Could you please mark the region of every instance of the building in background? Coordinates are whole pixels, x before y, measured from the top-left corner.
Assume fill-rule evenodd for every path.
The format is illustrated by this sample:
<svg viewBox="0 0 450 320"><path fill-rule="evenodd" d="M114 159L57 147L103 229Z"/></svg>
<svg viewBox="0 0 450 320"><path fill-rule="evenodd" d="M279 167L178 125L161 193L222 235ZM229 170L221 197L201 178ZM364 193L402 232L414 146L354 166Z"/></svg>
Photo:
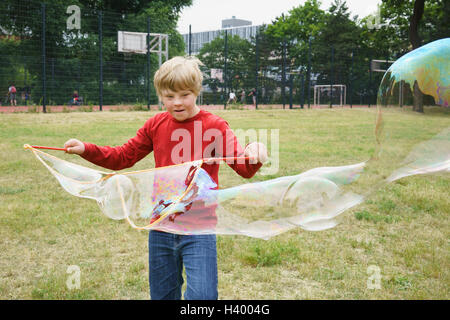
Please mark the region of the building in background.
<svg viewBox="0 0 450 320"><path fill-rule="evenodd" d="M246 20L238 19L234 16L233 15L231 19L228 19L222 20L222 29L229 28L246 26L250 26L252 23L253 22Z"/></svg>
<svg viewBox="0 0 450 320"><path fill-rule="evenodd" d="M254 37L261 26L251 26L252 22L246 20L238 19L234 16L230 19L226 19L222 20L222 28L214 31L194 32L191 33L191 54L198 54L200 50L205 44L210 42L221 35L227 29L229 35L237 35L240 37L249 41ZM185 44L185 50L186 54L189 54L189 34L182 34ZM193 25L192 28L196 28Z"/></svg>

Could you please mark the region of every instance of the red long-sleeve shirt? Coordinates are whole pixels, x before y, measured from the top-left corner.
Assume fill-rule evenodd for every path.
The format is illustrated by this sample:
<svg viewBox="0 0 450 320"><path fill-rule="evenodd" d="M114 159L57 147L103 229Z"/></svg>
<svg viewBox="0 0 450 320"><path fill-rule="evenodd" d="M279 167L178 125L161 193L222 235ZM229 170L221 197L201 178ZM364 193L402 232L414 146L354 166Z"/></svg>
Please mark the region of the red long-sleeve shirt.
<svg viewBox="0 0 450 320"><path fill-rule="evenodd" d="M89 143L85 143L85 151L82 155L83 158L97 165L113 170L119 170L131 167L137 162L154 150L155 167L162 167L209 157L239 157L245 155L242 148L225 120L202 109L198 114L191 118L181 122L177 121L167 112L159 113L147 120L143 127L138 130L136 135L121 146L112 147L108 146L99 146ZM251 178L263 164L260 163L250 164L248 160L244 163L235 161L227 164L243 178ZM219 185L218 173L219 169L219 163L203 164L202 168L210 175L217 185Z"/></svg>
<svg viewBox="0 0 450 320"><path fill-rule="evenodd" d="M196 116L181 122L177 121L167 112L159 113L147 120L143 127L138 130L136 135L121 146L114 147L106 146L99 146L89 143L84 143L86 151L82 154L83 158L97 165L113 170L119 170L132 167L136 163L154 150L155 167L161 167L211 157L236 157L243 156L244 152L226 121L219 117L203 109ZM263 164L251 164L247 161L243 163L235 162L229 164L231 168L244 178L251 178ZM218 185L218 176L219 164L204 164L203 167ZM190 154L182 154L188 152L190 148Z"/></svg>

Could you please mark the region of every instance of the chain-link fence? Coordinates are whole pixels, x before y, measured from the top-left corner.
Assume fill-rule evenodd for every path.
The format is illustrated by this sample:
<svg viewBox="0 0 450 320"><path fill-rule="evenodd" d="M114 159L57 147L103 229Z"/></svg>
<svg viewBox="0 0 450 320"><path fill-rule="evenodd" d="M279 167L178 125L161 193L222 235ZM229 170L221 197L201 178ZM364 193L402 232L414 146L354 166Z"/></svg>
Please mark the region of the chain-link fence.
<svg viewBox="0 0 450 320"><path fill-rule="evenodd" d="M150 35L156 27L152 27L150 18L145 16L131 17L125 14L75 6L66 6L21 0L4 0L0 5L0 102L4 105L9 105L8 89L15 85L17 105L42 105L44 109L49 105L69 105L99 106L101 111L103 105L132 105L146 107L158 105L158 100L152 83L153 76L161 61L161 57L149 51L138 51L141 47L149 48L153 45ZM383 73L373 71L370 61L384 57L371 57L367 50L363 52L356 49L349 52L331 45L326 49L318 48L314 39L303 42L270 37L260 30L244 39L231 29L219 32L214 46L210 46L209 51L201 49L198 56L204 64L203 69L205 75L204 88L197 104L230 107L243 106L289 108L306 108L319 105L331 107L345 105L350 106L363 105L370 106L376 104L376 92ZM130 50L119 50L119 31L140 32L140 36L132 35L124 40L132 42ZM378 63L381 69L386 69L389 63ZM186 46L189 46L190 37L185 37ZM141 37L144 32L149 37Z"/></svg>
<svg viewBox="0 0 450 320"><path fill-rule="evenodd" d="M204 63L205 85L203 93L203 104L221 104L225 107L253 104L255 108L263 108L269 106L273 108L300 108L346 106L372 106L376 104L376 91L385 71L393 61L371 56L367 52L359 53L356 49L349 52L340 50L331 45L325 50L316 48L313 38L302 44L271 38L259 31L256 36L249 38L246 45L232 33L232 29L222 31L214 41L214 45L206 44L196 53ZM256 90L256 101L251 97ZM378 60L375 69L373 60ZM188 35L185 41L189 41Z"/></svg>
<svg viewBox="0 0 450 320"><path fill-rule="evenodd" d="M97 105L101 107L105 105L133 104L146 106L159 104L152 84L151 76L159 66L158 56L118 51L118 31L133 31L148 32L147 18L142 16L138 31L132 24L132 20L124 14L85 8L78 6L66 6L29 1L5 1L0 4L0 56L2 60L0 67L0 91L2 95L2 106L8 103L8 87L13 86L17 89L16 98L18 105L30 105L35 104L44 106L51 105Z"/></svg>

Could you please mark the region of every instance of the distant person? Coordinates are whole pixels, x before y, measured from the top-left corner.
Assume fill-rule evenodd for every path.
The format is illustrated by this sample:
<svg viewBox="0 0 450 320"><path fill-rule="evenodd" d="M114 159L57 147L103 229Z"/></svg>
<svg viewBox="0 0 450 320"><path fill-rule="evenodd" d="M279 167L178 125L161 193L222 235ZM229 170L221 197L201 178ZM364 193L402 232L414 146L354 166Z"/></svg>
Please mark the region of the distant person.
<svg viewBox="0 0 450 320"><path fill-rule="evenodd" d="M253 104L256 108L256 88L253 88L248 95L248 96L252 96L253 102Z"/></svg>
<svg viewBox="0 0 450 320"><path fill-rule="evenodd" d="M227 104L231 103L229 102L232 101L234 103L236 103L236 96L234 92L230 92L229 95L229 100L228 98Z"/></svg>
<svg viewBox="0 0 450 320"><path fill-rule="evenodd" d="M78 91L75 90L72 96L71 104L74 105L80 105L79 96Z"/></svg>
<svg viewBox="0 0 450 320"><path fill-rule="evenodd" d="M245 104L245 96L246 98L245 94L245 90L242 90L240 97L241 103L244 104Z"/></svg>
<svg viewBox="0 0 450 320"><path fill-rule="evenodd" d="M16 106L17 104L16 100L16 96L17 90L13 84L12 83L8 90L9 97L11 105L12 107L12 105Z"/></svg>

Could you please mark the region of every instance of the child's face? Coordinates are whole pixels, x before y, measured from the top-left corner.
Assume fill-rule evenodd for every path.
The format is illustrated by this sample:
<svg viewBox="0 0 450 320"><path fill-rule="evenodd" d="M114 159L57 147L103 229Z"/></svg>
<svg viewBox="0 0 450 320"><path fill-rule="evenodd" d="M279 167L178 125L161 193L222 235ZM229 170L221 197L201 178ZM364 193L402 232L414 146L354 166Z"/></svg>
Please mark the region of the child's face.
<svg viewBox="0 0 450 320"><path fill-rule="evenodd" d="M174 118L178 121L183 121L193 117L198 113L200 109L196 105L196 95L192 92L188 90L174 91L168 90L163 93L162 97L162 101L164 105L169 113Z"/></svg>

